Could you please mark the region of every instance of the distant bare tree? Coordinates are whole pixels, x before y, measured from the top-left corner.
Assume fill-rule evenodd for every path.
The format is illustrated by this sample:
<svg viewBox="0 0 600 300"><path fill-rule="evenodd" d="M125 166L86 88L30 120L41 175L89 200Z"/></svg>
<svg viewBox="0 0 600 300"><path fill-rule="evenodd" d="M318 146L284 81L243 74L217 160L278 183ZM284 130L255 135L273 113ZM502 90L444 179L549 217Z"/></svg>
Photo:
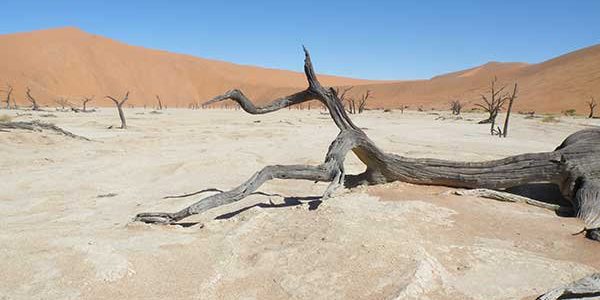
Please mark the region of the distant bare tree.
<svg viewBox="0 0 600 300"><path fill-rule="evenodd" d="M36 100L31 93L31 90L28 86L26 90L26 95L29 102L31 102L32 106L32 110L36 111L41 109L39 107L39 106Z"/></svg>
<svg viewBox="0 0 600 300"><path fill-rule="evenodd" d="M452 100L450 103L450 108L452 112L453 115L460 115L461 111L463 107L463 104L459 101L461 100Z"/></svg>
<svg viewBox="0 0 600 300"><path fill-rule="evenodd" d="M409 108L409 106L407 105L402 105L400 106L401 114L403 114L405 109Z"/></svg>
<svg viewBox="0 0 600 300"><path fill-rule="evenodd" d="M56 99L55 102L56 103L60 106L62 111L66 110L66 107L73 107L69 100L63 97L60 97Z"/></svg>
<svg viewBox="0 0 600 300"><path fill-rule="evenodd" d="M338 97L338 98L342 103L347 102L348 104L347 112L351 114L353 114L356 112L356 108L355 101L353 98L347 96L348 92L353 89L353 85L348 87L341 88L339 87L334 89L335 92ZM347 105L342 105L345 106Z"/></svg>
<svg viewBox="0 0 600 300"><path fill-rule="evenodd" d="M360 113L364 112L367 102L371 97L372 99L372 94L370 90L368 90L363 94L362 94L358 100L358 113Z"/></svg>
<svg viewBox="0 0 600 300"><path fill-rule="evenodd" d="M593 118L595 108L597 105L593 96L591 96L589 101L587 103L589 107L590 111L588 118Z"/></svg>
<svg viewBox="0 0 600 300"><path fill-rule="evenodd" d="M516 83L515 82L514 87L512 94L507 98L509 99L507 111L506 115L503 130L498 134L504 137L508 136L507 135L509 121L510 115L514 100L517 98L518 88L518 84Z"/></svg>
<svg viewBox="0 0 600 300"><path fill-rule="evenodd" d="M127 128L126 121L123 110L122 109L122 105L128 100L129 92L128 90L125 95L120 101L111 96L106 95L106 97L114 102L118 110L118 112L121 122L121 129L125 129Z"/></svg>
<svg viewBox="0 0 600 300"><path fill-rule="evenodd" d="M490 132L493 136L497 132L495 126L496 119L498 114L502 109L505 103L508 99L508 96L502 93L506 86L504 86L499 89L496 88L497 78L495 77L491 82L489 92L490 93L489 97L481 93L482 103L474 104L480 107L489 114L488 118L479 122L479 124L491 124Z"/></svg>
<svg viewBox="0 0 600 300"><path fill-rule="evenodd" d="M9 84L7 84L6 90L3 91L6 93L5 104L6 102L6 108L7 110L10 109L10 102L13 90L13 87Z"/></svg>
<svg viewBox="0 0 600 300"><path fill-rule="evenodd" d="M82 102L82 110L83 112L87 112L87 104L95 98L95 96L91 96L91 97L86 96L81 100Z"/></svg>
<svg viewBox="0 0 600 300"><path fill-rule="evenodd" d="M157 108L158 110L162 110L163 108L161 99L160 99L159 95L156 95L157 102L158 106Z"/></svg>

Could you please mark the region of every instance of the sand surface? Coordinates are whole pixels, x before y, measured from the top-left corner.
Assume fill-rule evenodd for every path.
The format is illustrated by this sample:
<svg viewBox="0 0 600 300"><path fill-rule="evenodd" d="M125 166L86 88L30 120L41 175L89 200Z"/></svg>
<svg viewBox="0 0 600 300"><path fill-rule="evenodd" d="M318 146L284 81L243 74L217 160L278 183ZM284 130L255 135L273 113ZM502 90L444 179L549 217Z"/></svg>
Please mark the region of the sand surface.
<svg viewBox="0 0 600 300"><path fill-rule="evenodd" d="M89 138L92 142L77 140L46 132L0 132L0 299L530 299L546 290L600 270L600 244L571 234L583 228L579 219L558 217L552 212L540 208L447 194L454 189L397 183L339 191L334 197L321 203L318 198L327 184L298 181L271 181L259 189L263 193L185 220L200 223L191 227L149 225L130 222L138 211L176 211L208 194L176 199L161 199L165 196L187 193L209 188L230 189L267 164L319 164L337 130L327 115L316 111L287 110L263 116L251 116L240 111L208 110L168 110L152 115L149 110L127 110L129 130L105 129L119 123L114 109L104 109L96 113L82 114L51 112L57 117L21 116L14 120L42 119ZM539 119L527 120L518 115L513 119L509 139L488 136L487 126L474 124L482 115L466 115L464 120L434 120L437 116L424 113L387 113L371 111L353 118L382 149L403 155L461 160L486 160L524 152L551 151L569 134L587 126L600 125L600 120L563 119L558 123L542 123ZM351 154L346 162L348 173L359 173L364 167Z"/></svg>

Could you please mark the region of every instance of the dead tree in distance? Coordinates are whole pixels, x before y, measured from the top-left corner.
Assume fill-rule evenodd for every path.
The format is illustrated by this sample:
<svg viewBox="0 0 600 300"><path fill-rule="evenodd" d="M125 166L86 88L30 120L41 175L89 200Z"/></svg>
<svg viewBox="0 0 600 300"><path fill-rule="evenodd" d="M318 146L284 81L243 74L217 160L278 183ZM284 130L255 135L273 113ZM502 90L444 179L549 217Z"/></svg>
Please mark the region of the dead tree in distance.
<svg viewBox="0 0 600 300"><path fill-rule="evenodd" d="M589 106L590 112L588 116L588 118L593 118L595 108L597 105L593 96L591 96L590 99L591 100L587 102L588 106Z"/></svg>
<svg viewBox="0 0 600 300"><path fill-rule="evenodd" d="M490 93L489 97L481 93L482 103L474 104L480 107L489 114L488 118L477 123L480 124L491 124L490 132L493 136L496 132L495 124L498 113L501 111L508 97L502 93L506 86L504 86L499 89L496 87L497 79L495 76L491 82L489 92Z"/></svg>
<svg viewBox="0 0 600 300"><path fill-rule="evenodd" d="M514 87L512 94L508 97L508 106L506 115L503 130L498 134L501 136L506 137L507 135L509 120L514 100L517 98L518 88L518 84L516 83L515 82Z"/></svg>
<svg viewBox="0 0 600 300"><path fill-rule="evenodd" d="M32 106L32 110L36 111L40 110L40 109L36 100L31 93L31 90L28 86L26 89L26 95L29 102L31 102Z"/></svg>
<svg viewBox="0 0 600 300"><path fill-rule="evenodd" d="M567 137L560 146L551 152L523 154L496 160L481 162L460 162L426 158L410 158L384 152L371 141L364 131L353 123L334 89L323 87L317 79L308 51L305 48L305 62L304 69L308 84L307 89L275 100L264 106L256 106L238 89L231 90L208 101L205 105L228 100L232 100L238 103L242 109L251 114L265 114L308 101L317 100L326 106L333 121L340 131L329 147L323 163L319 165L275 165L267 166L253 175L244 184L225 192L209 196L177 212L171 213L139 213L134 220L148 223L173 224L183 219L216 207L239 201L254 192L264 183L273 179L295 179L326 182L331 182L322 195L324 200L330 197L334 191L342 185L349 187L365 184L380 184L397 181L427 185L439 185L462 188L484 188L498 190L534 182L548 182L558 184L564 196L572 202L575 212L586 224L586 237L600 241L600 172L600 129L596 128L581 130ZM351 151L366 165L366 171L357 175L346 175L344 167L345 156Z"/></svg>
<svg viewBox="0 0 600 300"><path fill-rule="evenodd" d="M82 110L83 112L87 112L87 104L95 98L95 96L90 96L92 97L84 96L82 100Z"/></svg>
<svg viewBox="0 0 600 300"><path fill-rule="evenodd" d="M62 111L65 111L67 106L71 107L73 106L68 99L61 97L60 97L55 100L55 102L59 105L60 105Z"/></svg>
<svg viewBox="0 0 600 300"><path fill-rule="evenodd" d="M9 110L10 108L10 103L13 90L13 87L9 84L7 84L6 90L3 91L6 93L5 104L6 102L6 109Z"/></svg>
<svg viewBox="0 0 600 300"><path fill-rule="evenodd" d="M351 114L355 114L355 108L356 108L354 100L350 97L346 96L348 92L353 89L353 85L348 87L341 88L339 87L335 88L335 92L338 98L341 102L344 107L345 107L344 103L347 102L348 104L347 112Z"/></svg>
<svg viewBox="0 0 600 300"><path fill-rule="evenodd" d="M459 100L452 100L450 103L450 108L453 115L460 115L462 110L463 106L462 102Z"/></svg>
<svg viewBox="0 0 600 300"><path fill-rule="evenodd" d="M157 108L158 110L162 110L163 108L161 99L160 99L159 95L156 95L157 102L158 106Z"/></svg>
<svg viewBox="0 0 600 300"><path fill-rule="evenodd" d="M120 129L125 129L127 128L126 121L123 110L122 109L122 105L128 100L129 92L130 91L127 91L123 98L120 101L111 96L106 95L106 97L114 102L117 108L119 116L121 121L121 125Z"/></svg>
<svg viewBox="0 0 600 300"><path fill-rule="evenodd" d="M371 97L372 99L372 95L370 90L368 90L363 94L361 95L358 101L358 113L363 113L365 109L367 102Z"/></svg>

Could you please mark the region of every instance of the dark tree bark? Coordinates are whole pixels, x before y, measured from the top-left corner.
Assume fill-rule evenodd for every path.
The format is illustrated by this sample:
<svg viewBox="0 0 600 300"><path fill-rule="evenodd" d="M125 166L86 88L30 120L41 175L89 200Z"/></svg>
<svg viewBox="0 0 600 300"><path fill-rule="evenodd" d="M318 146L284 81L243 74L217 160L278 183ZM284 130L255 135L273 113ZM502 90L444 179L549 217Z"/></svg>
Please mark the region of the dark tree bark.
<svg viewBox="0 0 600 300"><path fill-rule="evenodd" d="M128 100L129 92L128 90L124 97L120 101L111 96L106 96L106 97L114 102L118 110L118 112L121 122L121 129L125 129L127 128L126 121L123 110L122 109L122 105Z"/></svg>
<svg viewBox="0 0 600 300"><path fill-rule="evenodd" d="M540 300L573 299L600 299L600 273L596 273L587 276L562 287L557 288L550 291L542 295L536 299Z"/></svg>
<svg viewBox="0 0 600 300"><path fill-rule="evenodd" d="M597 229L600 225L600 144L600 129L588 129L572 134L553 152L523 154L486 162L459 162L425 158L410 158L384 152L376 146L362 130L352 122L334 89L321 86L314 71L309 54L305 49L305 64L304 69L308 83L307 89L285 97L279 98L264 106L256 106L239 90L235 89L209 100L205 105L227 100L234 100L249 114L265 114L308 101L317 100L326 106L333 121L340 131L338 135L329 147L323 163L315 166L307 165L269 165L253 175L244 183L234 189L207 197L177 212L171 213L142 213L137 215L135 220L150 223L172 224L192 215L201 213L209 209L234 202L242 199L258 189L265 182L272 179L297 179L326 182L331 182L323 194L323 199L327 199L340 185L353 186L364 184L379 184L396 181L428 185L439 185L462 188L482 188L498 190L534 182L549 182L558 184L565 197L572 201L576 213L586 224L588 238L600 239ZM350 150L367 166L366 172L356 175L345 175L344 160Z"/></svg>
<svg viewBox="0 0 600 300"><path fill-rule="evenodd" d="M371 92L372 91L368 90L362 95L361 95L359 100L358 107L358 113L362 113L365 110L367 102L372 96ZM356 111L355 112L356 114Z"/></svg>
<svg viewBox="0 0 600 300"><path fill-rule="evenodd" d="M510 97L509 96L509 101L506 115L504 125L502 132L501 132L503 137L507 136L509 121L510 116L514 100L517 98L518 88L518 87L517 83L515 83L513 91Z"/></svg>
<svg viewBox="0 0 600 300"><path fill-rule="evenodd" d="M346 101L348 104L347 112L351 114L355 114L356 110L355 100L347 95L348 92L353 89L353 85L348 87L340 88L339 87L334 90L338 98L342 104L342 106L346 106L344 104Z"/></svg>
<svg viewBox="0 0 600 300"><path fill-rule="evenodd" d="M32 110L36 111L39 110L40 110L36 100L31 93L31 90L28 86L26 90L26 95L29 101L31 102L32 106Z"/></svg>
<svg viewBox="0 0 600 300"><path fill-rule="evenodd" d="M587 102L588 106L589 106L590 112L588 116L588 118L593 118L595 107L597 106L597 102L596 104L594 97L589 97L591 98L590 101Z"/></svg>

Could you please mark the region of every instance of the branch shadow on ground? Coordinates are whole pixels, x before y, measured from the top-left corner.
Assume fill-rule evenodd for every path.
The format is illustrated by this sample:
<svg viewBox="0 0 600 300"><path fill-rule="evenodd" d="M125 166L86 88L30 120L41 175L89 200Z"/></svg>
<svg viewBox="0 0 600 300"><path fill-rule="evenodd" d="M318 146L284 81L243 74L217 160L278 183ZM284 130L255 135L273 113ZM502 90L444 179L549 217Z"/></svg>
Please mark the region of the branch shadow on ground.
<svg viewBox="0 0 600 300"><path fill-rule="evenodd" d="M306 203L308 204L308 210L316 210L322 203L321 196L293 197L284 197L281 195L276 193L272 194L258 191L250 194L253 195L259 195L271 197L283 197L283 203L273 203L270 199L268 203L258 203L227 213L214 217L218 220L228 219L254 207L267 208L277 208L297 206ZM171 195L163 197L162 199L173 199L189 197L209 192L223 193L222 190L215 188L208 188L199 191L178 195ZM177 222L170 224L185 227L191 227L200 224L200 222Z"/></svg>
<svg viewBox="0 0 600 300"><path fill-rule="evenodd" d="M306 201L308 205L308 210L316 210L322 204L321 196L308 196L306 197L285 197L283 203L274 203L270 201L267 203L259 203L248 206L235 211L223 214L214 218L218 220L228 219L237 215L245 211L255 207L266 208L275 208L290 207L294 206L303 205Z"/></svg>
<svg viewBox="0 0 600 300"><path fill-rule="evenodd" d="M533 183L512 187L505 190L507 192L532 199L551 204L558 205L565 209L557 210L556 215L563 217L574 217L573 209L572 205L561 193L558 185L550 183Z"/></svg>

